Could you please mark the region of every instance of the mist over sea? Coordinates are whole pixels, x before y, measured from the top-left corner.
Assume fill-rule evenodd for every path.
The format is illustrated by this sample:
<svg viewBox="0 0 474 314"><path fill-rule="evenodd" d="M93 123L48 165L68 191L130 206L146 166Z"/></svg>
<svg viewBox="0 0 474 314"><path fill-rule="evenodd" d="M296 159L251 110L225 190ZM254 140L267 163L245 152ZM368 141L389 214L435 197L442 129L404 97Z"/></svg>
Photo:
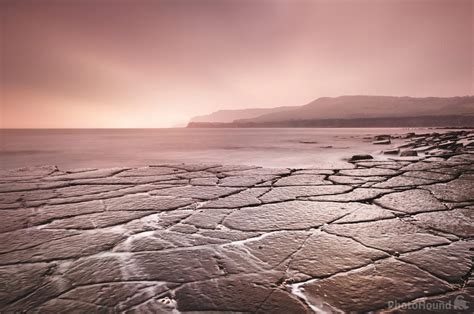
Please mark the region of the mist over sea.
<svg viewBox="0 0 474 314"><path fill-rule="evenodd" d="M389 129L373 128L292 128L250 129L196 129L176 128L174 129L52 129L0 130L0 168L5 169L37 165L56 165L63 169L129 166L133 167L169 163L200 163L241 164L271 167L289 167L293 168L314 167L335 167L346 163L343 159L357 153L369 153L378 154L383 147L372 144L366 137L381 134L401 134L409 132L429 132L425 129L393 128Z"/></svg>

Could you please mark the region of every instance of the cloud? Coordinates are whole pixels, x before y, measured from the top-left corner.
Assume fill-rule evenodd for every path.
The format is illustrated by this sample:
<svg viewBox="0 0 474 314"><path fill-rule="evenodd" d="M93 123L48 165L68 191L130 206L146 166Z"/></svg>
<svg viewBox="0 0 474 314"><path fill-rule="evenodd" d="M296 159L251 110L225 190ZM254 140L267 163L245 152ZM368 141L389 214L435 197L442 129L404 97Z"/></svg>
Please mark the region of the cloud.
<svg viewBox="0 0 474 314"><path fill-rule="evenodd" d="M364 0L360 1L249 1L224 1L210 0L190 1L148 0L126 1L26 1L2 3L3 44L2 51L3 124L7 126L92 127L163 127L186 121L189 117L218 109L299 105L318 97L357 94L428 96L448 96L472 94L472 2L467 0L441 1Z"/></svg>

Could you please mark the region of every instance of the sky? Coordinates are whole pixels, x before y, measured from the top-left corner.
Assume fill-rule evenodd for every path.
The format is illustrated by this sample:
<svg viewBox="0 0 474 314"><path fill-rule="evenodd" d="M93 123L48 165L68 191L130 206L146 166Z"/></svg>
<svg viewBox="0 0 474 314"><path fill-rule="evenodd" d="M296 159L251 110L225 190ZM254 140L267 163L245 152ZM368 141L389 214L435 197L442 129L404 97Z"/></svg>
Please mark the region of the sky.
<svg viewBox="0 0 474 314"><path fill-rule="evenodd" d="M192 117L222 109L303 105L319 97L347 95L439 96L474 95L473 64L473 0L153 0L0 0L0 58L0 128L98 128L171 127L185 123Z"/></svg>

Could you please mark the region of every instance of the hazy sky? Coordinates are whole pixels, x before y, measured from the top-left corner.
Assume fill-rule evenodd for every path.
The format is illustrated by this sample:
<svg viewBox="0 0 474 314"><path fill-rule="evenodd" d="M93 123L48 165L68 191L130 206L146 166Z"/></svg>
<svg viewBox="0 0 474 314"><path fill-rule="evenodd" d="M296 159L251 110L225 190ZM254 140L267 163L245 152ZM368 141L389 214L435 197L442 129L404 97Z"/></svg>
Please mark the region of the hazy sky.
<svg viewBox="0 0 474 314"><path fill-rule="evenodd" d="M426 96L449 96L473 94L473 0L319 0L310 1L288 0L261 1L257 0L131 0L127 1L115 0L0 0L1 28L1 127L168 127L186 121L192 116L223 109L291 105L302 105L318 97L356 94Z"/></svg>

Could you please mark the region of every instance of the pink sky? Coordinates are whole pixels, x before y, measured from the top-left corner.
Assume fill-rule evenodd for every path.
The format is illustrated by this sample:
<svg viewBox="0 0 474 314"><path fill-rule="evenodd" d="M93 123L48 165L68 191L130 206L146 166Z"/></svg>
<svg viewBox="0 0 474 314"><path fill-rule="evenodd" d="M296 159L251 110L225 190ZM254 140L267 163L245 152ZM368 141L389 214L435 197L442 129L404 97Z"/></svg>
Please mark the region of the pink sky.
<svg viewBox="0 0 474 314"><path fill-rule="evenodd" d="M187 122L190 117L222 109L302 105L319 97L358 94L408 96L452 96L473 94L473 0L317 0L311 1L289 0L231 0L227 1L211 0L117 0L70 0L14 1L0 1L1 27L1 128L38 127L168 127Z"/></svg>

